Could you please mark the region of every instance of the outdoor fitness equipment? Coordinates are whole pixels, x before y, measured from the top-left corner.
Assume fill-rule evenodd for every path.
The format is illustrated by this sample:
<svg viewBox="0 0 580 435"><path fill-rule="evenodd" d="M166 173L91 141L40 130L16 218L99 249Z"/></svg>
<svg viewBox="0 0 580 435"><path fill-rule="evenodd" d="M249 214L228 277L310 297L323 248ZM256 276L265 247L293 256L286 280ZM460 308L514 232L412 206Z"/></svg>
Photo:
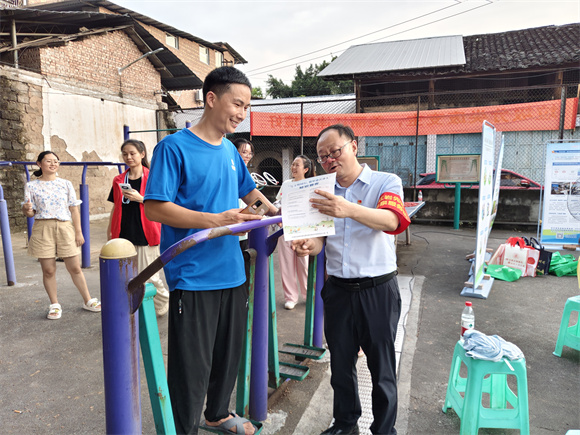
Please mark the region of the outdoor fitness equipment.
<svg viewBox="0 0 580 435"><path fill-rule="evenodd" d="M269 317L268 306L266 258L275 250L277 237L267 237L267 227L281 222L281 215L229 226L203 230L181 240L162 253L160 257L133 279L136 271L136 253L131 243L117 238L106 243L101 252L101 299L110 301L103 305L103 319L107 319L103 329L103 339L107 433L141 433L141 414L138 400L140 396L139 369L139 327L136 323L134 314L145 297L145 282L165 264L184 251L207 240L227 235L254 230L250 235L250 255L253 250L256 256L250 279L254 292L253 319L248 321L248 335L244 344L243 379L238 378L238 388L243 390L241 402L238 397L238 413L248 417L248 411L254 420L261 421L267 418L268 360L266 349L268 341L267 332ZM153 377L155 385L149 385L151 400L158 403L151 406L157 410L156 427L161 434L171 425L167 416L170 409L170 400L163 381L165 372L158 367L158 377ZM147 331L142 334L144 358L147 352L162 359L161 352L149 349L155 347L153 341L158 340L158 334L144 325L140 328ZM315 318L308 330L310 335L320 342L323 336L317 337L316 327L320 333L322 319ZM252 394L248 405L248 374L251 370L250 383ZM249 346L251 346L252 362L248 364ZM151 364L147 363L144 369L152 371ZM110 249L119 243L123 249ZM322 304L317 304L317 317ZM156 321L154 314L149 317ZM146 373L149 381L150 374Z"/></svg>
<svg viewBox="0 0 580 435"><path fill-rule="evenodd" d="M309 262L306 309L305 313L304 344L298 344L286 343L279 348L278 344L274 273L273 257L272 253L275 247L275 243L284 231L280 229L269 237L271 244L271 251L268 258L269 268L269 306L270 312L268 329L269 333L268 352L268 364L269 386L273 388L278 388L284 379L302 380L309 374L309 368L304 365L280 362L278 353L294 355L297 361L302 361L307 358L318 360L325 356L326 350L321 347L321 334L320 325L315 325L315 308L319 308L323 305L320 296L320 288L316 288L317 278L317 261L324 263L324 253L316 257L310 257ZM317 341L314 337L320 335L320 339ZM313 346L315 340L318 346ZM320 310L320 317L323 315Z"/></svg>
<svg viewBox="0 0 580 435"><path fill-rule="evenodd" d="M268 181L270 184L275 186L279 184L279 180L278 182L272 175L267 172L264 172L262 176L258 173L254 172L251 173L252 178L258 187L260 191L263 187L268 185Z"/></svg>

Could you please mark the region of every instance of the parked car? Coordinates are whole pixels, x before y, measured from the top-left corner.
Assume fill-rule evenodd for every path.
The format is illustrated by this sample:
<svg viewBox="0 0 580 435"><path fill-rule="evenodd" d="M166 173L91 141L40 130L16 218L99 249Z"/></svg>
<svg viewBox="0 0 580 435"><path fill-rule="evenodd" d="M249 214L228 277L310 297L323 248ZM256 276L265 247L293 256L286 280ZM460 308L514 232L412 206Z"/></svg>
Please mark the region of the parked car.
<svg viewBox="0 0 580 435"><path fill-rule="evenodd" d="M502 169L500 189L527 190L538 190L542 189L542 185L522 175L507 169ZM416 189L438 189L448 187L454 187L454 183L436 183L435 173L423 173L417 184ZM479 189L479 184L462 184L463 188Z"/></svg>

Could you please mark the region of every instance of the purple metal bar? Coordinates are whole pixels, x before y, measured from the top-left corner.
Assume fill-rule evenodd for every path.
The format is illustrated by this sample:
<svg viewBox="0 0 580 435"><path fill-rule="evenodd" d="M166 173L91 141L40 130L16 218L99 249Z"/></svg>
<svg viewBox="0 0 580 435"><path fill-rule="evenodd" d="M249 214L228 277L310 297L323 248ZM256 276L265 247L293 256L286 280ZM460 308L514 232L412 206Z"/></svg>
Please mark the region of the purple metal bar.
<svg viewBox="0 0 580 435"><path fill-rule="evenodd" d="M8 216L7 204L4 198L2 186L0 184L0 232L2 240L3 249L5 266L7 281L7 286L12 286L16 283L16 279L13 254Z"/></svg>
<svg viewBox="0 0 580 435"><path fill-rule="evenodd" d="M279 223L283 220L281 216L275 216L273 217L267 217L260 220L256 220L248 221L243 223L202 230L177 242L168 248L136 277L128 285L128 292L131 294L137 292L146 282L150 278L166 264L179 254L199 243L222 236L245 232L270 225Z"/></svg>
<svg viewBox="0 0 580 435"><path fill-rule="evenodd" d="M128 140L130 137L130 129L128 125L124 125L123 128L123 133L124 141Z"/></svg>
<svg viewBox="0 0 580 435"><path fill-rule="evenodd" d="M81 224L85 241L85 243L82 248L82 267L85 268L90 267L90 245L89 202L88 186L86 186L86 192L83 192L83 185L86 185L86 177L87 166L117 166L120 174L122 172L121 168L125 167L125 163L102 162L61 162L60 165L65 166L83 166L82 181L80 192L80 198L83 202L80 207L81 219ZM30 181L30 173L28 167L30 165L34 165L37 163L33 162L20 161L8 162L0 161L0 166L16 164L24 166L27 182ZM27 218L27 234L29 240L34 222L34 217L30 218ZM82 196L86 194L86 197Z"/></svg>
<svg viewBox="0 0 580 435"><path fill-rule="evenodd" d="M84 172L87 170L85 165L83 173L83 183L79 185L80 193L80 199L82 202L80 205L80 217L82 233L85 241L81 248L81 268L88 268L91 266L90 249L90 234L89 191L89 186L85 182Z"/></svg>
<svg viewBox="0 0 580 435"><path fill-rule="evenodd" d="M255 267L254 308L254 318L252 340L252 358L250 388L250 417L261 422L267 418L268 378L268 319L269 315L268 298L268 260L266 242L268 230L266 226L252 231L249 236L249 247L257 251Z"/></svg>
<svg viewBox="0 0 580 435"><path fill-rule="evenodd" d="M192 125L191 121L186 121L185 123L185 127L188 128L190 128Z"/></svg>
<svg viewBox="0 0 580 435"><path fill-rule="evenodd" d="M139 356L139 332L138 313L130 313L130 301L127 295L126 283L135 276L137 270L136 255L134 249L130 243L125 241L133 248L133 253L123 255L122 251L117 259L102 255L106 245L101 253L100 264L101 297L102 303L102 329L106 422L106 433L113 434L142 434L141 419ZM110 242L119 242L118 239Z"/></svg>
<svg viewBox="0 0 580 435"><path fill-rule="evenodd" d="M313 345L320 348L322 347L323 329L323 302L321 296L321 291L325 281L325 251L324 247L317 257L317 268L316 275L317 279L315 289L315 305L313 327Z"/></svg>

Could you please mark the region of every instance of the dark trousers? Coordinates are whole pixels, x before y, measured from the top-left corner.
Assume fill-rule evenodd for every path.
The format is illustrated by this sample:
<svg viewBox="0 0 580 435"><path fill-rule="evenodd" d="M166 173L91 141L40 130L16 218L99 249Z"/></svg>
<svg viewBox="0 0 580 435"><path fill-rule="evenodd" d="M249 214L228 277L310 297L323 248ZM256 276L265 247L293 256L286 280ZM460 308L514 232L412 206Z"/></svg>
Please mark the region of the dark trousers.
<svg viewBox="0 0 580 435"><path fill-rule="evenodd" d="M244 266L246 277L246 281L244 284L244 286L248 295L249 295L249 290L250 272L251 262L249 254L245 252L245 251L249 249L249 244L248 239L243 240L239 241L240 247L241 248L244 260Z"/></svg>
<svg viewBox="0 0 580 435"><path fill-rule="evenodd" d="M401 308L400 294L396 277L376 286L356 291L346 289L330 276L324 285L321 296L324 302L325 325L324 330L331 357L331 382L334 392L334 404L333 411L336 427L347 428L356 424L362 413L358 390L356 367L359 346L365 353L372 380L372 404L374 420L370 428L373 434L396 434L395 425L397 410L397 387L395 350L394 345Z"/></svg>
<svg viewBox="0 0 580 435"><path fill-rule="evenodd" d="M197 434L205 396L207 392L207 403L205 413L206 420L217 421L229 415L228 405L236 380L241 354L242 342L247 316L247 296L244 286L231 289L208 291L187 291L175 290L170 293L168 329L168 384L177 434Z"/></svg>

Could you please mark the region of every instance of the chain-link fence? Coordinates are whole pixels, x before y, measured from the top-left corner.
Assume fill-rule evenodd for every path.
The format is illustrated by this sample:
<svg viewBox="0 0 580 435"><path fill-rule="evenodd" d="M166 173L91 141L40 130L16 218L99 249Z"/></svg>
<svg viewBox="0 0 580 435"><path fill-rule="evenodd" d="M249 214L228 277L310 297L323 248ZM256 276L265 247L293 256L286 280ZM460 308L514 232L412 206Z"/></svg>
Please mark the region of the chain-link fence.
<svg viewBox="0 0 580 435"><path fill-rule="evenodd" d="M253 142L256 152L250 164L250 171L260 173L267 172L280 181L290 178L290 164L297 155L304 154L313 159L317 157L315 139L320 129L337 122L350 125L358 136L359 156L375 156L379 170L399 174L405 186L414 186L423 173L436 172L436 154L473 154L481 152L482 140L481 133L483 119L493 124L503 133L505 142L503 168L512 170L539 183L543 183L545 146L548 141L558 139L573 139L579 135L575 132L578 104L578 83L569 85L440 92L357 98L352 94L348 95L253 101L249 115L230 138L245 137ZM174 114L177 127L184 127L187 120L195 124L202 114L202 109L181 110ZM323 173L322 168L318 167L318 173Z"/></svg>

